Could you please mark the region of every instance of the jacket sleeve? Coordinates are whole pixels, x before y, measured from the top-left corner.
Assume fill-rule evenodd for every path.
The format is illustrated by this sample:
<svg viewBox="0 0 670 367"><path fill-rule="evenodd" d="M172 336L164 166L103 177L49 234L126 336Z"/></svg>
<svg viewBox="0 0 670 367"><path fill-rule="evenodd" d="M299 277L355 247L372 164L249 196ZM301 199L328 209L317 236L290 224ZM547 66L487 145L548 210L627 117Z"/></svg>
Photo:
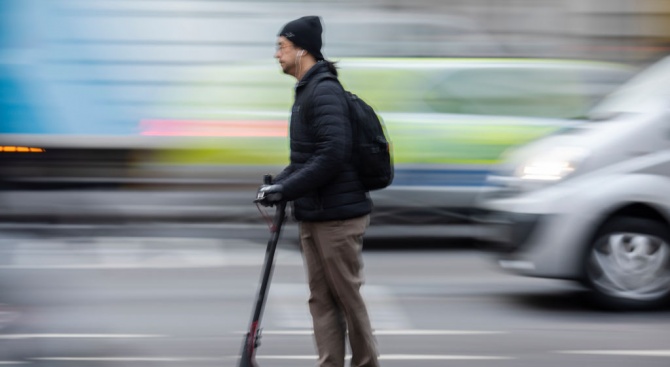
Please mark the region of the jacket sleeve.
<svg viewBox="0 0 670 367"><path fill-rule="evenodd" d="M278 184L280 183L294 171L294 164L290 164L286 167L278 174L273 178L273 184Z"/></svg>
<svg viewBox="0 0 670 367"><path fill-rule="evenodd" d="M350 161L352 145L352 130L348 115L348 107L343 88L335 81L327 80L318 84L315 88L308 112L305 118L314 139L315 150L306 163L281 182L284 188L284 198L288 200L294 200L322 186L335 178L341 172L346 162Z"/></svg>

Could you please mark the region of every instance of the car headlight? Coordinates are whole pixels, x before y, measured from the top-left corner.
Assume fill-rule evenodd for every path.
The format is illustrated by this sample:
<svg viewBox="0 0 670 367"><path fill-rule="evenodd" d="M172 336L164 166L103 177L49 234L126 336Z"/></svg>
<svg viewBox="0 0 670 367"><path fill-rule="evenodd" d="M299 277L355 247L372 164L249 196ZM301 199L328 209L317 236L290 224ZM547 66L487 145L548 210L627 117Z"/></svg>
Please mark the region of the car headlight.
<svg viewBox="0 0 670 367"><path fill-rule="evenodd" d="M580 163L589 153L587 149L579 147L562 147L553 149L529 159L522 164L517 168L516 175L518 178L524 181L549 182L558 181L564 178L574 171Z"/></svg>

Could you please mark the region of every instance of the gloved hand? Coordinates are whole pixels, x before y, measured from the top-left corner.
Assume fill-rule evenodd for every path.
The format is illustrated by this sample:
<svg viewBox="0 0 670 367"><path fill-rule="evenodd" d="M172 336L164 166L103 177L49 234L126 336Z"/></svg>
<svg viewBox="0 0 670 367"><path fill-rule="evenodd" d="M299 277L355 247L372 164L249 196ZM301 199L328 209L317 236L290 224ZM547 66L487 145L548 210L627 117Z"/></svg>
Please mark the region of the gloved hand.
<svg viewBox="0 0 670 367"><path fill-rule="evenodd" d="M281 184L273 184L271 185L263 185L259 188L255 202L258 202L262 205L267 207L272 206L282 200L283 194L282 195L283 187Z"/></svg>

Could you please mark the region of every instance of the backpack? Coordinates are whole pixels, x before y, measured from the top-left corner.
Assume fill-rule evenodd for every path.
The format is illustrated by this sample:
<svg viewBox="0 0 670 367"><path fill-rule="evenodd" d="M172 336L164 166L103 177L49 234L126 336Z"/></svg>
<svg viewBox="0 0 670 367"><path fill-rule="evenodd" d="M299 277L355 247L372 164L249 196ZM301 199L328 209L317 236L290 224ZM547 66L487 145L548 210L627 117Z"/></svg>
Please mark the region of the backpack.
<svg viewBox="0 0 670 367"><path fill-rule="evenodd" d="M353 147L352 161L357 171L358 175L366 190L371 191L385 188L392 183L394 176L394 170L391 144L387 138L386 130L383 123L372 107L356 95L343 88L349 108L349 116L352 123ZM330 79L340 82L335 76L329 73L319 74L310 84L312 91L321 80Z"/></svg>

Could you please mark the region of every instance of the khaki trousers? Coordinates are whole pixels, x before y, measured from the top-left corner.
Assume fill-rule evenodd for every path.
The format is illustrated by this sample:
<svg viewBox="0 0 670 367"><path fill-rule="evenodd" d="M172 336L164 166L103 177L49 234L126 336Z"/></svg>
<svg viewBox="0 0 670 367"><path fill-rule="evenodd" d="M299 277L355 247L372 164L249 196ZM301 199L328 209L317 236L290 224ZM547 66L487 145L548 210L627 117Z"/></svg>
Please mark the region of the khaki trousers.
<svg viewBox="0 0 670 367"><path fill-rule="evenodd" d="M378 367L377 348L364 300L359 291L363 282L362 261L362 237L371 219L367 216L345 220L321 222L300 222L300 237L310 290L309 307L312 316L316 345L319 357L319 367L343 367L345 358L345 339L348 330L349 342L352 354L351 367Z"/></svg>

